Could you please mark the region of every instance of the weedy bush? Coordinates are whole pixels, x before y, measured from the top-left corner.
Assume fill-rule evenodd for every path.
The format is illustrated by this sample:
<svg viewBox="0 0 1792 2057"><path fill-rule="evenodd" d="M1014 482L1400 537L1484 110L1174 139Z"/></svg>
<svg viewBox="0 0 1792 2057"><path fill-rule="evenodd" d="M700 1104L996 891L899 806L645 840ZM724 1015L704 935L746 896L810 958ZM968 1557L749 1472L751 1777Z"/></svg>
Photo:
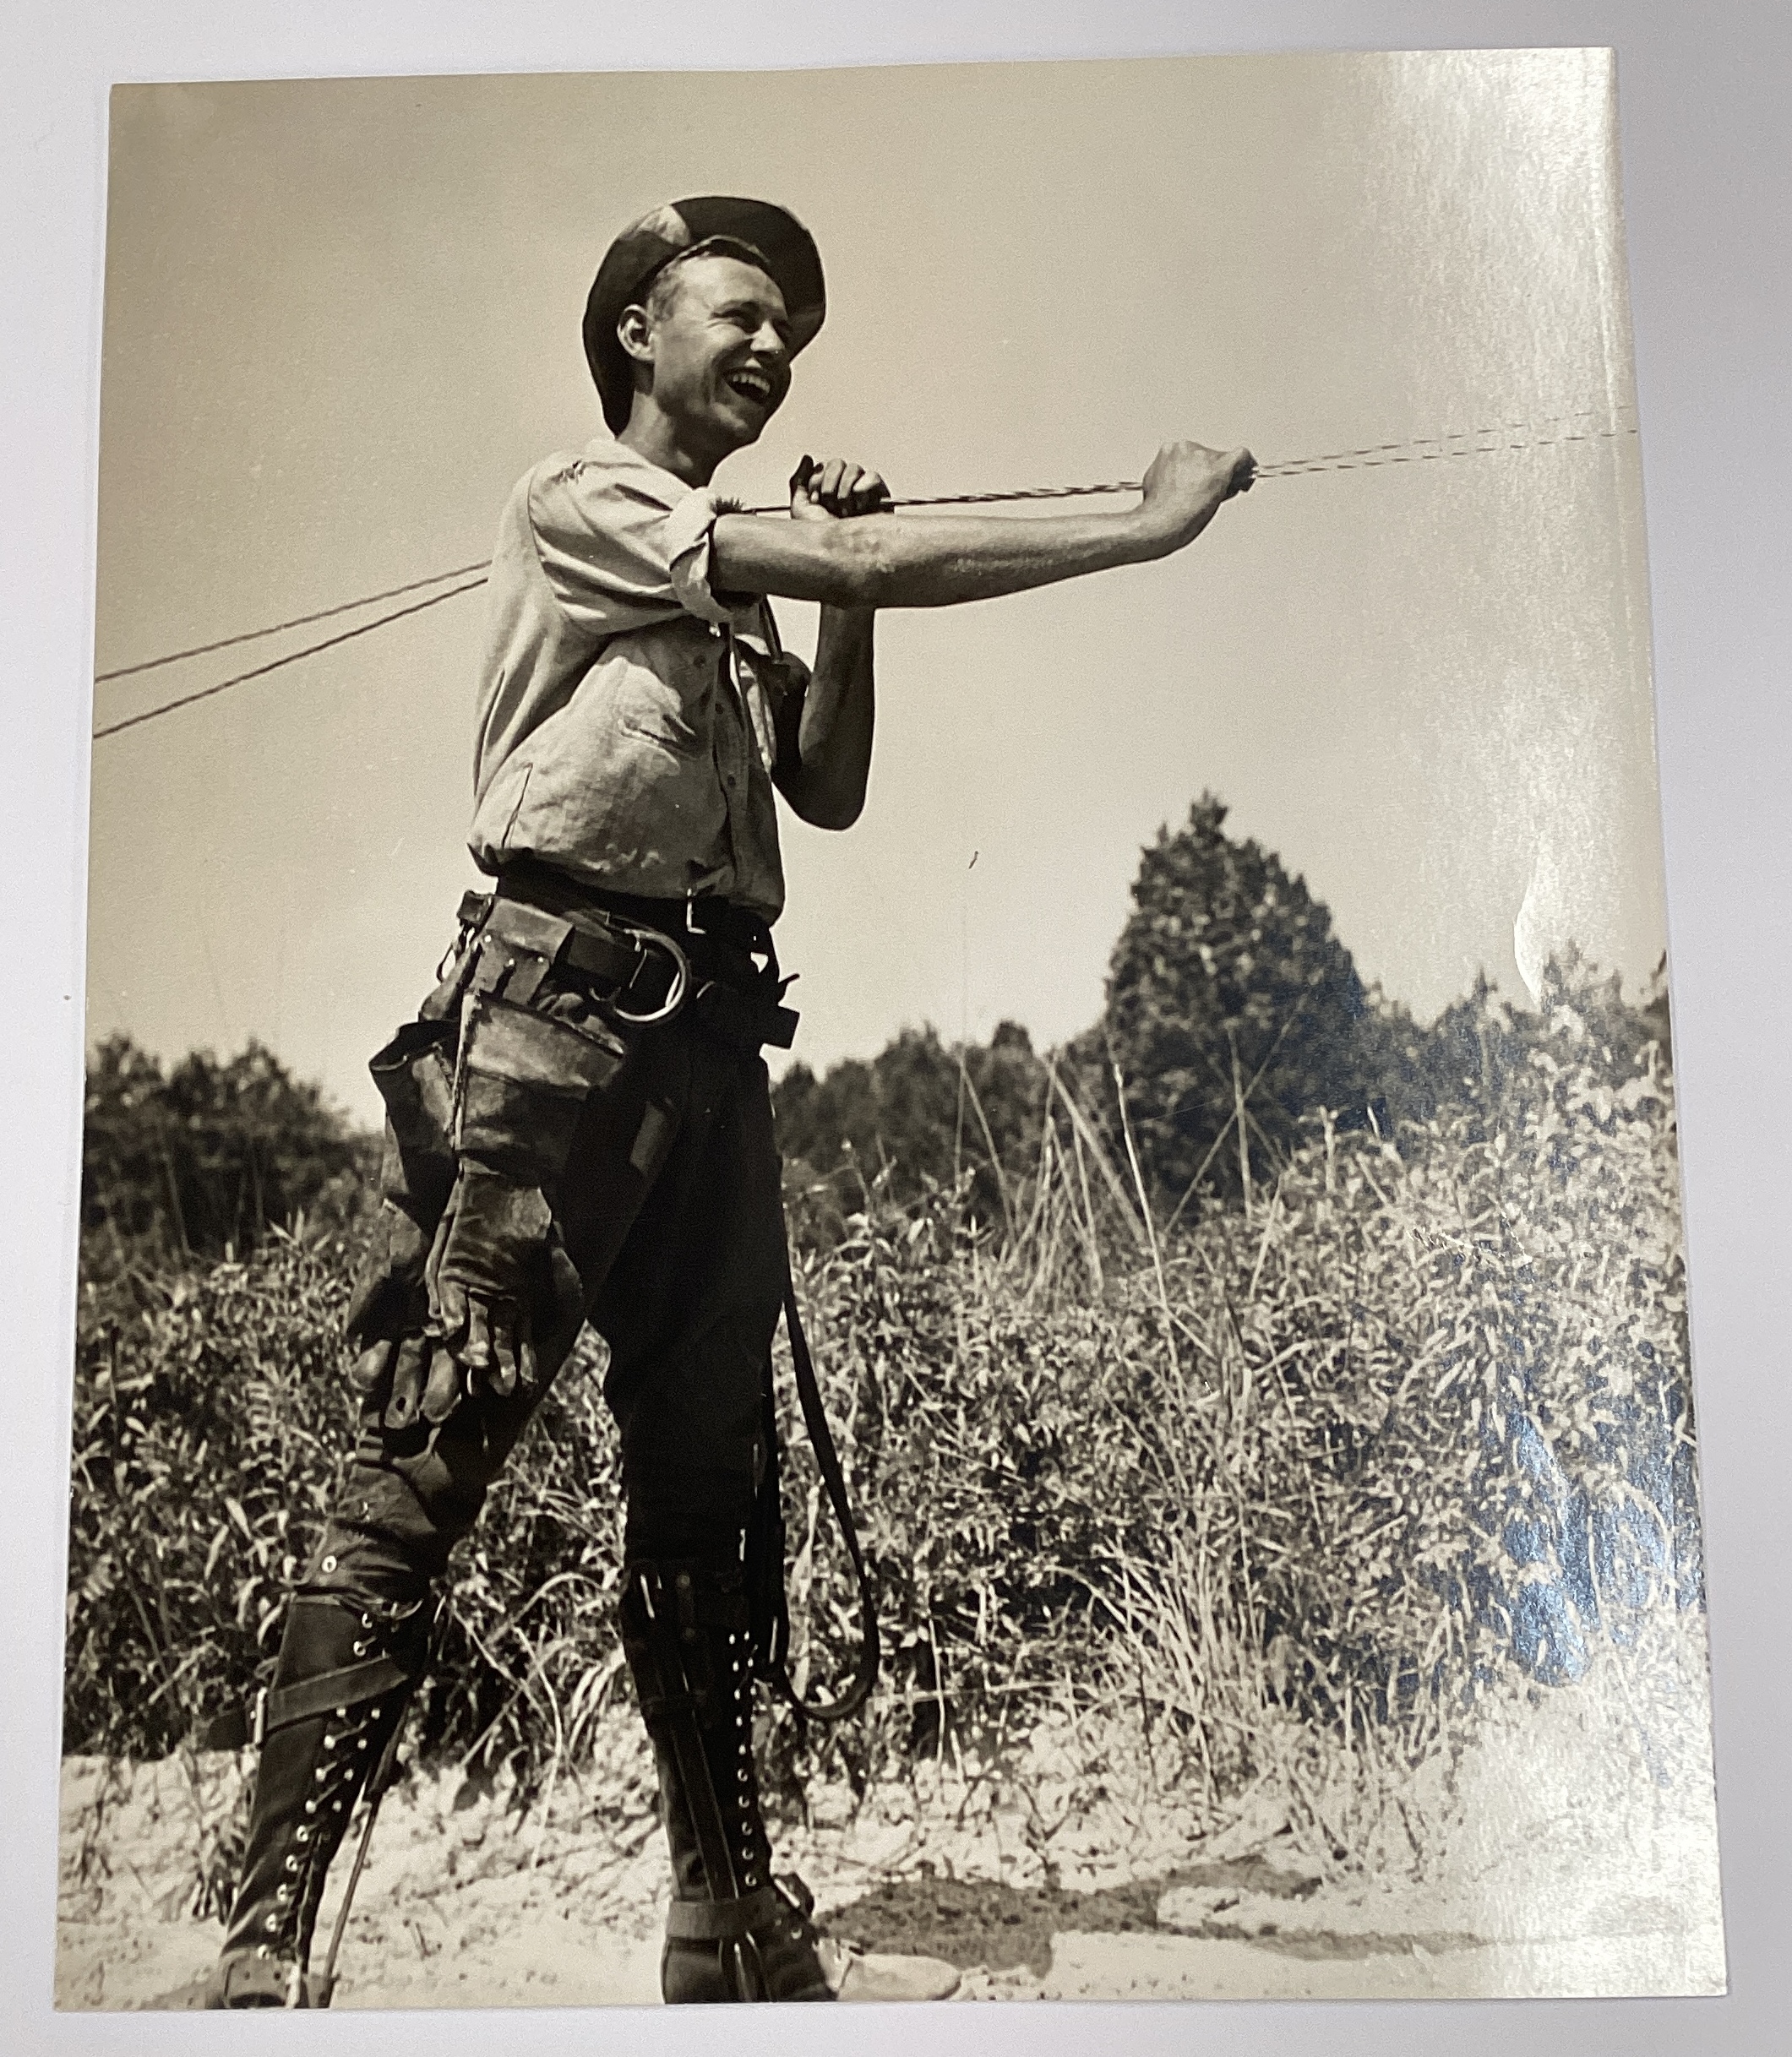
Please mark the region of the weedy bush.
<svg viewBox="0 0 1792 2057"><path fill-rule="evenodd" d="M1484 1697L1498 1688L1578 1677L1597 1638L1631 1639L1652 1613L1699 1602L1700 1568L1671 1086L1647 1051L1628 1080L1537 1049L1506 1129L1486 1139L1479 1111L1462 1109L1392 1141L1321 1120L1258 1204L1217 1210L1168 1245L1137 1204L1130 1263L1103 1259L1095 1192L1112 1217L1122 1171L1042 1149L1042 1189L1017 1195L1016 1218L1038 1226L999 1250L950 1233L949 1212L859 1215L839 1249L811 1260L804 1282L895 1634L882 1744L891 1753L1025 1717L1021 1699L1066 1677L1088 1695L1136 1695L1216 1809L1255 1782L1270 1781L1315 1862L1423 1864L1442 1820L1414 1809L1418 1791L1445 1792ZM791 1457L796 1498L811 1510L792 1580L797 1648L839 1662L847 1639L847 1581L809 1548L816 1486L803 1450Z"/></svg>
<svg viewBox="0 0 1792 2057"><path fill-rule="evenodd" d="M84 1290L77 1333L63 1737L64 1750L159 1757L174 1747L199 1719L242 1698L277 1637L286 1582L324 1511L347 1436L337 1371L346 1254L340 1246L277 1236L253 1261L157 1277L138 1273Z"/></svg>
<svg viewBox="0 0 1792 2057"><path fill-rule="evenodd" d="M1700 1596L1671 1087L1647 1051L1626 1078L1571 1056L1539 1048L1496 1134L1462 1113L1389 1139L1321 1120L1250 1199L1159 1234L1136 1163L1114 1162L1094 1117L1056 1082L1033 1173L1004 1192L1001 1238L968 1225L961 1193L940 1189L900 1204L874 1186L831 1239L798 1246L798 1288L880 1594L888 1660L869 1716L836 1732L768 1717L774 1759L858 1786L932 1756L990 1764L1049 1706L1106 1702L1141 1712L1162 1772L1222 1810L1255 1784L1272 1787L1316 1864L1422 1864L1439 1826L1417 1797L1442 1790L1490 1691L1577 1676L1593 1644ZM79 1333L64 1744L68 1750L156 1756L270 1672L286 1588L330 1502L352 1425L337 1340L348 1267L338 1239L274 1237L246 1263L90 1292ZM455 1566L435 1674L419 1698L418 1746L431 1758L511 1771L526 1795L580 1759L593 1717L622 1677L612 1617L620 1549L614 1444L589 1345L561 1376ZM798 1431L784 1454L795 1677L813 1691L848 1668L858 1624L811 1455Z"/></svg>
<svg viewBox="0 0 1792 2057"><path fill-rule="evenodd" d="M63 1742L65 1751L156 1757L248 1698L271 1674L287 1592L326 1516L352 1444L354 1419L340 1341L351 1264L343 1240L275 1232L249 1261L158 1278L139 1275L85 1294L78 1325ZM620 1566L612 1428L592 1374L598 1352L587 1340L547 1396L521 1456L494 1487L486 1516L460 1557L437 1635L441 1663L418 1699L418 1738L429 1753L460 1752L489 1771L507 1760L527 1778L574 1750L618 1667L608 1616Z"/></svg>

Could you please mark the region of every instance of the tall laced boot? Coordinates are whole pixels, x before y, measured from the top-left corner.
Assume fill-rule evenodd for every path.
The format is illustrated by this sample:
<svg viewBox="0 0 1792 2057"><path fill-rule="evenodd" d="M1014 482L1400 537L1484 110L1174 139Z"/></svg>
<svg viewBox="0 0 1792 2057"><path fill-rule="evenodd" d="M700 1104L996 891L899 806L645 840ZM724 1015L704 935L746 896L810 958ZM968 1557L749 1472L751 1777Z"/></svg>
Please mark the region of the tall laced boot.
<svg viewBox="0 0 1792 2057"><path fill-rule="evenodd" d="M676 1560L631 1565L619 1606L624 1643L656 1759L675 1885L662 1958L662 1994L668 2003L944 1998L957 1988L958 1974L952 1966L928 1958L861 1957L820 1931L809 1918L812 1900L799 1880L774 1880L754 1766L749 1606L741 1571Z"/></svg>
<svg viewBox="0 0 1792 2057"><path fill-rule="evenodd" d="M259 1717L261 1747L243 1864L220 1961L203 1985L165 2004L214 2008L316 2005L329 2001L308 1977L309 1951L329 1865L341 1843L353 1807L391 1740L426 1662L429 1624L421 1603L403 1609L357 1608L351 1599L301 1592L291 1603L276 1668Z"/></svg>

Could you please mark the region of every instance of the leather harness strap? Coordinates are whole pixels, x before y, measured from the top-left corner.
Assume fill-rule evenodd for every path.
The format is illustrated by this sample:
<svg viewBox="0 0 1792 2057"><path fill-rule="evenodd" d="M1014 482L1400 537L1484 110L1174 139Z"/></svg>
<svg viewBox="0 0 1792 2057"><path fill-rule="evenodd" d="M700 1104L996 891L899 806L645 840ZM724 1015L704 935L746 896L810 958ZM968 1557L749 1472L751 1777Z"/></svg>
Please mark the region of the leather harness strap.
<svg viewBox="0 0 1792 2057"><path fill-rule="evenodd" d="M749 1557L758 1576L754 1581L755 1671L780 1691L802 1722L836 1722L849 1718L866 1704L875 1685L880 1666L880 1636L874 1592L852 1511L844 1473L829 1423L788 1270L782 1301L798 1401L822 1480L857 1581L862 1623L859 1654L852 1677L844 1692L834 1701L807 1702L797 1692L787 1668L790 1630L783 1574L784 1536L780 1500L780 1444L770 1357L765 1364L762 1417L767 1459L749 1532Z"/></svg>
<svg viewBox="0 0 1792 2057"><path fill-rule="evenodd" d="M302 1680L290 1686L269 1690L261 1719L264 1735L298 1721L359 1703L398 1687L414 1684L417 1675L389 1657L383 1657Z"/></svg>
<svg viewBox="0 0 1792 2057"><path fill-rule="evenodd" d="M731 1902L673 1900L668 1907L665 1934L670 1938L684 1940L736 1940L776 1918L781 1910L780 1895L770 1885Z"/></svg>

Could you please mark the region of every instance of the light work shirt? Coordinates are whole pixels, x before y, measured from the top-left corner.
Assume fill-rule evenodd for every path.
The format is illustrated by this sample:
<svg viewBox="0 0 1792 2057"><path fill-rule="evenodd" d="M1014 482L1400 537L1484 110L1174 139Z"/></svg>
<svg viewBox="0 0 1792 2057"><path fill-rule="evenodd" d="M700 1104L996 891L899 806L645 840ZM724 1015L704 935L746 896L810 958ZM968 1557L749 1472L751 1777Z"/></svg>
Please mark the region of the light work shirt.
<svg viewBox="0 0 1792 2057"><path fill-rule="evenodd" d="M784 889L771 773L776 754L776 716L786 697L806 686L806 667L777 651L776 629L763 600L716 594L711 582L711 531L724 503L683 482L606 435L581 452L548 457L518 483L506 506L491 568L487 636L477 696L472 856L488 873L527 856L584 883L645 897L716 895L773 921L783 909Z"/></svg>

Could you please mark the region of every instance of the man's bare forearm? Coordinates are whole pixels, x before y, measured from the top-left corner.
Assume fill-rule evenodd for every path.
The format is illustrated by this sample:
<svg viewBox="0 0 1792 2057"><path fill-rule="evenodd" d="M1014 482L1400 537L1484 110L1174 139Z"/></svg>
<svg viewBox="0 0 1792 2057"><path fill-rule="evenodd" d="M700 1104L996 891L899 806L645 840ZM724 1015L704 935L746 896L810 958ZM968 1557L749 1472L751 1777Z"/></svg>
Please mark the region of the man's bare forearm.
<svg viewBox="0 0 1792 2057"><path fill-rule="evenodd" d="M874 728L874 615L870 611L823 606L814 665L803 701L794 761L781 784L799 816L817 826L840 830L852 826L862 812L867 788Z"/></svg>
<svg viewBox="0 0 1792 2057"><path fill-rule="evenodd" d="M716 521L712 545L715 584L722 590L761 593L848 609L939 607L999 596L1168 554L1187 539L1143 507L1122 513L1085 513L1036 520L976 516L913 518L896 514L842 522L783 522L743 515L724 515Z"/></svg>

